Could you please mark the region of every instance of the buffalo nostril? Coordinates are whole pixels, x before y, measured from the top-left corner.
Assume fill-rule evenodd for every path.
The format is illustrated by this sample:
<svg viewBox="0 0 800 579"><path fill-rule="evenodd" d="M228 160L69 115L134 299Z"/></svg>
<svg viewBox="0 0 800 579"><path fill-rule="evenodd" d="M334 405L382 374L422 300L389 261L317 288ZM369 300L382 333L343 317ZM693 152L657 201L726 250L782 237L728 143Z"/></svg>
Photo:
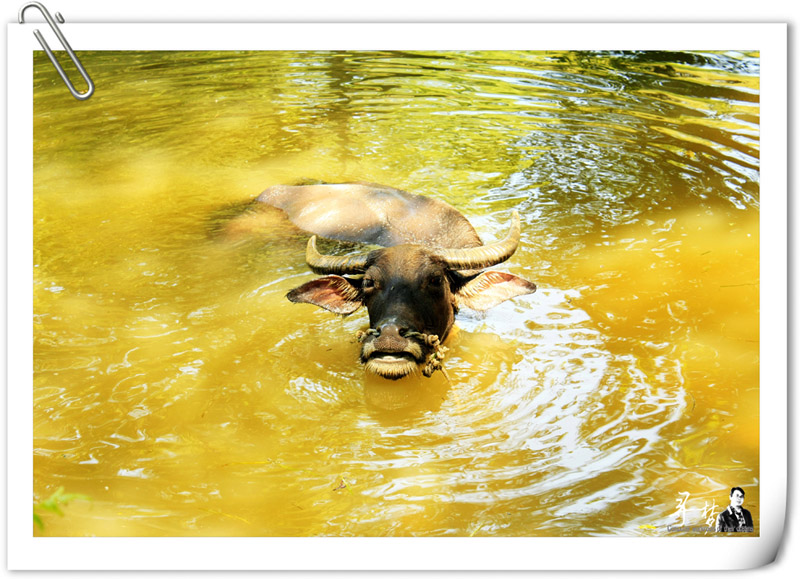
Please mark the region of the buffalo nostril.
<svg viewBox="0 0 800 579"><path fill-rule="evenodd" d="M379 336L394 337L402 337L405 332L408 331L407 328L402 328L394 324L386 324L378 327Z"/></svg>
<svg viewBox="0 0 800 579"><path fill-rule="evenodd" d="M404 351L408 344L407 340L401 333L402 328L396 324L392 323L380 325L377 327L378 333L372 345L379 351L386 352L399 352Z"/></svg>

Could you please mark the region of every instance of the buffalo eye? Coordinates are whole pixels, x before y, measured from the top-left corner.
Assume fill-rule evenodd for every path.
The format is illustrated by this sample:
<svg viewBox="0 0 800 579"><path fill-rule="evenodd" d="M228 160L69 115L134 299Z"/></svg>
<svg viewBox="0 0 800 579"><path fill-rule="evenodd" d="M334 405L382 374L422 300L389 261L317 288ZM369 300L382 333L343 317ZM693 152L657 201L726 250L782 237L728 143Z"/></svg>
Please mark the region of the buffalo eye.
<svg viewBox="0 0 800 579"><path fill-rule="evenodd" d="M444 283L444 275L436 274L429 277L427 283L428 287L432 289L441 289Z"/></svg>
<svg viewBox="0 0 800 579"><path fill-rule="evenodd" d="M366 291L374 289L375 285L374 279L366 277L362 279L362 290Z"/></svg>

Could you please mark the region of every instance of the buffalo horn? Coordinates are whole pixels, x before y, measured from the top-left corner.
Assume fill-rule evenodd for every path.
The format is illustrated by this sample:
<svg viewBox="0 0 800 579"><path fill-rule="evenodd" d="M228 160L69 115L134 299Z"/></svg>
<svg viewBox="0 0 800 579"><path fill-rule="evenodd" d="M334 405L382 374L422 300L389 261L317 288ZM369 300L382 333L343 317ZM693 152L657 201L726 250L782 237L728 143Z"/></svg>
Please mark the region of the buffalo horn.
<svg viewBox="0 0 800 579"><path fill-rule="evenodd" d="M318 274L350 274L363 273L366 267L367 255L339 256L324 255L319 253L316 247L316 236L312 236L308 242L306 252L306 261L312 271Z"/></svg>
<svg viewBox="0 0 800 579"><path fill-rule="evenodd" d="M512 214L512 221L510 230L505 239L491 244L471 248L438 250L436 254L447 263L448 267L454 270L468 270L481 269L498 264L510 258L517 249L520 237L520 222L519 213L515 210Z"/></svg>

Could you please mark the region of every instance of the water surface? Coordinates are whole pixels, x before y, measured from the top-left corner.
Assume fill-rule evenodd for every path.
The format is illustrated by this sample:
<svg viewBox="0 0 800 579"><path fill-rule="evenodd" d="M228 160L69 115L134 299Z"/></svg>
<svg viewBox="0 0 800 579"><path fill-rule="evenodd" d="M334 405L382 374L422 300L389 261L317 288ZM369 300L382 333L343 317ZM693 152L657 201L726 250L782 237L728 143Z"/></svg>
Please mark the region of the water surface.
<svg viewBox="0 0 800 579"><path fill-rule="evenodd" d="M43 535L460 536L666 536L668 524L699 525L726 506L730 486L742 486L759 531L758 349L759 61L755 53L101 52L81 53L98 91L83 104L70 96L42 52L35 57L34 244L34 503L61 487L92 499L70 503L62 517L44 515ZM346 318L285 300L286 292L313 277L303 260L306 236L280 230L231 243L216 234L236 208L271 185L305 179L373 181L445 200L466 214L486 242L504 236L512 208L522 215L522 245L501 268L536 282L540 290L481 314L460 312L445 363L448 375L394 382L364 378L354 335L367 324L363 311Z"/></svg>

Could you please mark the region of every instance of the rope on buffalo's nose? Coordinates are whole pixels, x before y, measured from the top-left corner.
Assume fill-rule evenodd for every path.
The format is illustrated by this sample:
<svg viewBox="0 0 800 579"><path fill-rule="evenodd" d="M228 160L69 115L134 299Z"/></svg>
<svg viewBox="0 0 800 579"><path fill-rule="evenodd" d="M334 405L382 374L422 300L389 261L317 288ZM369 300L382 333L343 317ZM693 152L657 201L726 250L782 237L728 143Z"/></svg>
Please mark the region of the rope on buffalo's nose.
<svg viewBox="0 0 800 579"><path fill-rule="evenodd" d="M403 337L410 338L419 338L423 343L431 348L431 351L426 358L422 371L423 375L430 377L436 370L440 370L444 373L442 363L448 348L442 345L439 336L434 334L425 334L417 332L407 332Z"/></svg>
<svg viewBox="0 0 800 579"><path fill-rule="evenodd" d="M358 330L355 335L357 341L362 342L367 336L372 335L378 336L380 332L376 329L370 328L366 330Z"/></svg>
<svg viewBox="0 0 800 579"><path fill-rule="evenodd" d="M439 336L434 334L428 334L412 331L403 333L403 337L408 338L417 338L432 349L427 356L422 369L423 376L429 377L436 371L440 369L447 379L442 363L446 353L449 349L441 344ZM363 342L369 335L376 336L381 333L376 329L370 328L366 330L358 330L355 335L357 342Z"/></svg>

